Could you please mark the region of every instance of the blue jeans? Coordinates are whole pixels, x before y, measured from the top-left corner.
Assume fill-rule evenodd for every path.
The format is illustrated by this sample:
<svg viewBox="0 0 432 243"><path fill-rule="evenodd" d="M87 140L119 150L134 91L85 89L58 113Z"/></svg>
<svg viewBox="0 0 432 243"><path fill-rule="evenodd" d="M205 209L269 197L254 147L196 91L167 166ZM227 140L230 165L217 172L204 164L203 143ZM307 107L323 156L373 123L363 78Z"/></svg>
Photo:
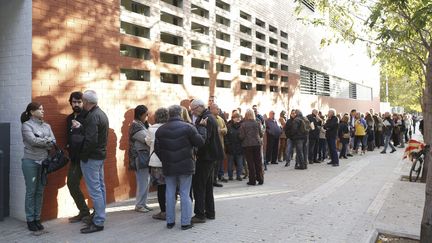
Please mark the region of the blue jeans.
<svg viewBox="0 0 432 243"><path fill-rule="evenodd" d="M135 172L136 176L137 187L136 194L136 207L144 207L146 206L148 194L150 177L149 176L149 168L145 168L143 169L139 169Z"/></svg>
<svg viewBox="0 0 432 243"><path fill-rule="evenodd" d="M228 175L231 179L233 176L233 165L235 162L236 166L236 171L237 177L241 177L241 175L243 168L243 156L242 154L238 154L234 155L228 154Z"/></svg>
<svg viewBox="0 0 432 243"><path fill-rule="evenodd" d="M192 202L189 194L191 189L192 175L179 175L177 176L165 176L166 188L166 220L167 224L174 223L175 221L176 190L178 184L181 203L181 225L187 225L191 224L192 210Z"/></svg>
<svg viewBox="0 0 432 243"><path fill-rule="evenodd" d="M95 216L93 218L93 223L98 226L103 226L106 218L106 214L105 210L106 208L106 192L104 180L104 160L97 160L89 159L88 162L81 161L81 167L82 171L86 184L87 189L90 196L93 202L95 212Z"/></svg>
<svg viewBox="0 0 432 243"><path fill-rule="evenodd" d="M386 152L388 146L391 146L389 147L393 150L395 150L395 148L391 142L390 144L391 135L384 135L384 147L383 152Z"/></svg>
<svg viewBox="0 0 432 243"><path fill-rule="evenodd" d="M318 159L321 160L325 160L327 157L327 143L326 139L324 139L320 138L319 140L318 155Z"/></svg>
<svg viewBox="0 0 432 243"><path fill-rule="evenodd" d="M289 162L290 162L293 156L293 140L288 138L287 140L286 151L286 161Z"/></svg>
<svg viewBox="0 0 432 243"><path fill-rule="evenodd" d="M26 219L29 223L35 220L40 220L42 206L44 186L41 183L41 177L40 179L41 171L41 165L37 164L34 160L28 159L22 159L22 169L25 181L26 188L25 199L25 209Z"/></svg>
<svg viewBox="0 0 432 243"><path fill-rule="evenodd" d="M334 164L339 164L339 160L338 155L336 148L336 138L327 138L328 148L329 146L329 151L331 159L331 163Z"/></svg>

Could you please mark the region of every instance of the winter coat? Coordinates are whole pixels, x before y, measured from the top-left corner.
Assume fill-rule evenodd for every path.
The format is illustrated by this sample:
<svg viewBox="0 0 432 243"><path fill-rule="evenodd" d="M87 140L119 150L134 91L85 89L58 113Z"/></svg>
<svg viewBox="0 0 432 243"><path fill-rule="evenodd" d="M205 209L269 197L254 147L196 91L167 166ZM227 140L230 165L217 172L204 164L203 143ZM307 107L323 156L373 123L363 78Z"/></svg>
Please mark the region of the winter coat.
<svg viewBox="0 0 432 243"><path fill-rule="evenodd" d="M222 142L219 137L217 121L207 108L201 115L196 118L195 125L198 127L201 120L207 118L207 122L206 131L207 132L206 137L205 144L198 149L197 156L197 161L205 161L210 162L219 161L224 159L224 152L222 146Z"/></svg>
<svg viewBox="0 0 432 243"><path fill-rule="evenodd" d="M35 163L41 164L41 161L48 157L48 152L53 146L52 142L55 142L55 138L53 133L49 124L46 123L41 120L31 117L29 120L23 123L21 128L24 146L24 154L23 158L33 160L37 162Z"/></svg>
<svg viewBox="0 0 432 243"><path fill-rule="evenodd" d="M339 122L338 133L338 138L340 139L341 143L345 144L349 143L350 138L346 138L345 139L344 134L350 134L350 131L347 123L343 122L341 122L340 124Z"/></svg>
<svg viewBox="0 0 432 243"><path fill-rule="evenodd" d="M243 153L242 145L242 141L241 141L239 136L241 123L237 123L231 122L232 123L228 123L228 131L226 136L225 137L225 149L227 153L228 154L235 155L239 155Z"/></svg>
<svg viewBox="0 0 432 243"><path fill-rule="evenodd" d="M328 118L324 126L324 128L326 131L326 138L329 138L336 139L338 130L338 126L339 122L337 117L335 116L330 117L332 118Z"/></svg>
<svg viewBox="0 0 432 243"><path fill-rule="evenodd" d="M394 125L394 121L389 117L388 117L384 119L383 124L383 134L387 136L391 136L393 131Z"/></svg>
<svg viewBox="0 0 432 243"><path fill-rule="evenodd" d="M294 119L290 118L291 119L288 119L285 125L284 132L286 136L288 139L292 139L293 132L294 128L293 130Z"/></svg>
<svg viewBox="0 0 432 243"><path fill-rule="evenodd" d="M195 162L193 158L193 148L205 146L204 144L206 140L206 129L202 126L198 126L198 130L193 125L183 121L180 117L171 117L168 122L158 128L155 134L154 150L156 154L160 159L162 163L162 168L164 176L191 175L195 173Z"/></svg>
<svg viewBox="0 0 432 243"><path fill-rule="evenodd" d="M106 115L98 106L94 106L87 114L83 124L84 134L84 139L82 147L80 154L80 158L83 162L87 162L89 158L90 159L99 160L104 160L106 157L106 150L108 139L109 121Z"/></svg>
<svg viewBox="0 0 432 243"><path fill-rule="evenodd" d="M271 136L276 137L274 138L279 138L279 137L281 133L281 129L278 124L276 120L268 118L268 119L265 120L266 133Z"/></svg>
<svg viewBox="0 0 432 243"><path fill-rule="evenodd" d="M263 132L261 128L261 126L258 122L251 120L244 120L241 124L239 133L239 137L242 142L242 147L260 146L262 143Z"/></svg>
<svg viewBox="0 0 432 243"><path fill-rule="evenodd" d="M309 137L313 139L317 139L319 138L320 128L322 126L322 122L316 118L317 117L313 114L309 114L307 117L307 118L311 124L312 123L315 125L313 125L315 129L309 131Z"/></svg>

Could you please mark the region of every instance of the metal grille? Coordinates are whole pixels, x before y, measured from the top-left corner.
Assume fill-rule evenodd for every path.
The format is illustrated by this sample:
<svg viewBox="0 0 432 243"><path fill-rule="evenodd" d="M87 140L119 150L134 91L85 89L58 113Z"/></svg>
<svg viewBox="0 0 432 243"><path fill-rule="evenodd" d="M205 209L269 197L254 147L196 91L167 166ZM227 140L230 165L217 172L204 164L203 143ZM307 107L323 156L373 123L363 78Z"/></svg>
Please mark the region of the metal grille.
<svg viewBox="0 0 432 243"><path fill-rule="evenodd" d="M349 86L349 98L353 99L357 99L357 87L355 83L350 83Z"/></svg>
<svg viewBox="0 0 432 243"><path fill-rule="evenodd" d="M313 0L301 0L302 3L308 8L312 11L314 11L315 7L315 1Z"/></svg>
<svg viewBox="0 0 432 243"><path fill-rule="evenodd" d="M329 76L325 74L305 67L301 66L300 73L300 90L302 94L308 94L324 96L330 96L330 81Z"/></svg>

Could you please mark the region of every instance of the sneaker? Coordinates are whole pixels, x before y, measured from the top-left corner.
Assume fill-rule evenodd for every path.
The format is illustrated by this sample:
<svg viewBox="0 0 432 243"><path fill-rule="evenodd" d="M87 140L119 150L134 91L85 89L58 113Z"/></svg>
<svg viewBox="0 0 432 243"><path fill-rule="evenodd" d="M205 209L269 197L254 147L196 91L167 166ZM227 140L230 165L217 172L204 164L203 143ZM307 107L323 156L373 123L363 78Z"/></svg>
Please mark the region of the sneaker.
<svg viewBox="0 0 432 243"><path fill-rule="evenodd" d="M141 206L136 206L135 209L136 212L146 213L150 211L149 208L148 208Z"/></svg>
<svg viewBox="0 0 432 243"><path fill-rule="evenodd" d="M92 224L86 227L81 229L80 232L84 234L96 232L101 231L104 229L104 226L98 226L93 223Z"/></svg>
<svg viewBox="0 0 432 243"><path fill-rule="evenodd" d="M192 228L193 226L193 224L188 224L190 225L182 225L181 228L183 230L187 230Z"/></svg>
<svg viewBox="0 0 432 243"><path fill-rule="evenodd" d="M27 222L28 229L31 231L37 231L39 230L35 223L35 221L30 221L32 222Z"/></svg>
<svg viewBox="0 0 432 243"><path fill-rule="evenodd" d="M393 153L397 150L395 149L390 152L391 153Z"/></svg>
<svg viewBox="0 0 432 243"><path fill-rule="evenodd" d="M152 215L153 220L154 219L161 220L166 220L166 213L164 212L160 212L157 214Z"/></svg>
<svg viewBox="0 0 432 243"><path fill-rule="evenodd" d="M172 229L175 225L175 223L167 223L167 227L168 229Z"/></svg>
<svg viewBox="0 0 432 243"><path fill-rule="evenodd" d="M40 220L35 220L34 222L36 226L38 229L39 230L43 230L44 228L44 226L42 225Z"/></svg>
<svg viewBox="0 0 432 243"><path fill-rule="evenodd" d="M204 218L200 218L195 215L195 217L194 215L191 219L191 223L193 224L200 223L205 223L206 221L206 219Z"/></svg>

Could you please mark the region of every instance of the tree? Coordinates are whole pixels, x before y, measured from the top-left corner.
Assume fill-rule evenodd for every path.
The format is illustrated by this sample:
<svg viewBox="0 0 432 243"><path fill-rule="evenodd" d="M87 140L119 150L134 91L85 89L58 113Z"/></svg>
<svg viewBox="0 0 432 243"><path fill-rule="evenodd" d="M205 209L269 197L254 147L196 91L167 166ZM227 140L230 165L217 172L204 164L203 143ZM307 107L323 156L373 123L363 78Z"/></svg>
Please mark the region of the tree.
<svg viewBox="0 0 432 243"><path fill-rule="evenodd" d="M390 66L402 72L407 77L409 82L418 81L418 86L422 88L420 91L422 99L421 103L424 120L424 142L430 145L432 141L432 135L431 131L432 125L432 1L428 0L353 0L349 1L333 0L315 0L315 6L321 15L308 22L318 25L327 24L333 31L334 35L332 39L321 42L328 43L333 40L343 40L352 42L363 41L367 43L373 56L384 66ZM421 227L421 242L432 242L432 168L429 164L432 156L428 150L425 160L425 168L427 172L426 185L426 197ZM301 15L301 2L299 0L299 7L297 12Z"/></svg>

